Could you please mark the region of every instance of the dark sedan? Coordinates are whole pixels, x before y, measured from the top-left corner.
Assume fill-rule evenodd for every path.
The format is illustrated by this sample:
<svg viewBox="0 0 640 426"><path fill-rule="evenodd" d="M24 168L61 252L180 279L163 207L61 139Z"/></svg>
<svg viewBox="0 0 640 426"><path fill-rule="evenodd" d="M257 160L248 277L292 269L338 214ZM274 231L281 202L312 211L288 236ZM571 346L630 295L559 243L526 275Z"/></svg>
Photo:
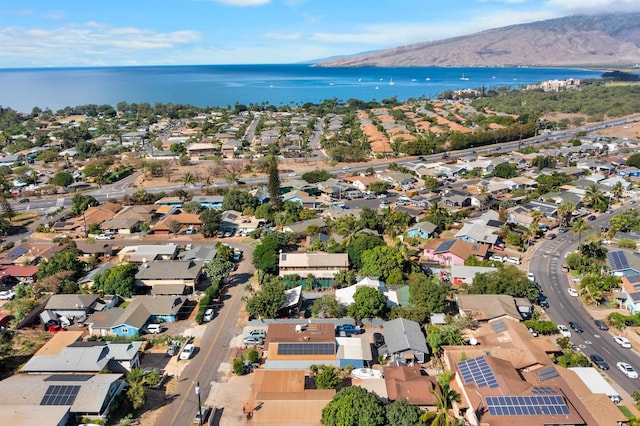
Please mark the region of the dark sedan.
<svg viewBox="0 0 640 426"><path fill-rule="evenodd" d="M582 333L584 331L580 324L579 323L574 321L570 321L569 324L569 325L572 329L578 333Z"/></svg>
<svg viewBox="0 0 640 426"><path fill-rule="evenodd" d="M603 370L608 370L609 366L607 362L600 355L596 354L591 354L590 357L591 361L599 368Z"/></svg>
<svg viewBox="0 0 640 426"><path fill-rule="evenodd" d="M603 331L609 330L609 328L607 324L604 321L600 320L594 320L595 324L598 328L600 330L605 330Z"/></svg>

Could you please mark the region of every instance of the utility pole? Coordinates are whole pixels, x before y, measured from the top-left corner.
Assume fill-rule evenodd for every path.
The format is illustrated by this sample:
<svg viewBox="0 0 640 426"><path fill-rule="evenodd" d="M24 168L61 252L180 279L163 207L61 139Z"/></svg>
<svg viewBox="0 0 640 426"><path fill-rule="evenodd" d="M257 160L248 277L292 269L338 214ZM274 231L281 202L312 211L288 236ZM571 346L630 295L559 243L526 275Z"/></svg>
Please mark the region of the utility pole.
<svg viewBox="0 0 640 426"><path fill-rule="evenodd" d="M203 422L202 415L202 410L201 403L200 390L199 381L195 381L195 392L198 398L198 409L199 417L198 415L199 421L199 426L203 425L202 420Z"/></svg>

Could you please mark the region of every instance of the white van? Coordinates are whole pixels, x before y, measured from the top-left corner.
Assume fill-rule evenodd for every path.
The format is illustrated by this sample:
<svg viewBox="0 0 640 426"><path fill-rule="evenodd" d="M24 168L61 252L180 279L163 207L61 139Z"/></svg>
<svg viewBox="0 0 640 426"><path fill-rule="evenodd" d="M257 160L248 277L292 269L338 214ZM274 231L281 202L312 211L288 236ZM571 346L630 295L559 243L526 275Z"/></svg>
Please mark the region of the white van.
<svg viewBox="0 0 640 426"><path fill-rule="evenodd" d="M161 324L148 324L144 329L145 332L151 334L158 334L162 332L163 330L163 328Z"/></svg>
<svg viewBox="0 0 640 426"><path fill-rule="evenodd" d="M186 234L195 234L197 231L194 225L189 225L189 226L186 231Z"/></svg>

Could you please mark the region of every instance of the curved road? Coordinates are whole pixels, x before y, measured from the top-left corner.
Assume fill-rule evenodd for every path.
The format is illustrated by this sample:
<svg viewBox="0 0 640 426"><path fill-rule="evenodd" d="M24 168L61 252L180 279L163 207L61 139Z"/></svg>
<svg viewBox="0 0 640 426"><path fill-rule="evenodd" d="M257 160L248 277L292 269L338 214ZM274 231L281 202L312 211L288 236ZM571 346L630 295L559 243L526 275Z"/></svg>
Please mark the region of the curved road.
<svg viewBox="0 0 640 426"><path fill-rule="evenodd" d="M640 382L636 379L629 379L616 368L616 362L623 361L630 363L640 373L640 356L632 349L624 349L613 341L614 330L607 331L599 330L594 323L594 320L581 302L579 298L570 296L568 292L570 285L568 277L561 269L564 262L565 252L576 251L578 243L577 239L571 231L564 233L558 233L558 237L553 240L546 240L536 251L529 264L529 272L533 272L548 299L550 307L545 310L550 319L558 324L568 325L569 321L578 322L584 330L583 334L571 330L571 341L584 355L588 356L595 353L601 355L611 368L605 373L629 394L640 389ZM607 225L611 214L603 214L594 221L587 222L595 229L599 229L601 225ZM615 212L623 210L625 206Z"/></svg>

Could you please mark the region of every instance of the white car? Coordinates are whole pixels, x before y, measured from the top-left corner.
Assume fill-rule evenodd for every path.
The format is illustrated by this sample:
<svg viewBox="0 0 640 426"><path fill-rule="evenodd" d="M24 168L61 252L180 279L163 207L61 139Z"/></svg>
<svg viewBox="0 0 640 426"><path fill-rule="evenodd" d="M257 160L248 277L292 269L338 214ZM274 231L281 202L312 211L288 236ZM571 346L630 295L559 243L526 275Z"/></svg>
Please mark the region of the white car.
<svg viewBox="0 0 640 426"><path fill-rule="evenodd" d="M12 290L8 290L6 291L1 291L0 294L0 300L10 300L14 299L15 295L15 294Z"/></svg>
<svg viewBox="0 0 640 426"><path fill-rule="evenodd" d="M96 240L109 240L113 239L113 236L108 234L100 234L95 237Z"/></svg>
<svg viewBox="0 0 640 426"><path fill-rule="evenodd" d="M571 287L567 289L567 290L570 295L570 296L577 297L579 295L577 290Z"/></svg>
<svg viewBox="0 0 640 426"><path fill-rule="evenodd" d="M629 364L625 362L618 362L616 365L619 370L629 378L634 378L634 379L639 377L638 374L634 368Z"/></svg>
<svg viewBox="0 0 640 426"><path fill-rule="evenodd" d="M195 351L195 346L192 344L187 344L180 353L179 358L181 360L186 360L190 359L193 355Z"/></svg>
<svg viewBox="0 0 640 426"><path fill-rule="evenodd" d="M205 322L209 322L213 319L214 315L214 310L212 309L206 309L204 313L202 318L202 322L207 323Z"/></svg>
<svg viewBox="0 0 640 426"><path fill-rule="evenodd" d="M530 281L535 282L535 275L533 273L529 272L528 274L527 272L527 277Z"/></svg>
<svg viewBox="0 0 640 426"><path fill-rule="evenodd" d="M501 255L497 254L492 254L489 258L490 261L497 261L501 262L503 261L503 257Z"/></svg>
<svg viewBox="0 0 640 426"><path fill-rule="evenodd" d="M571 337L571 333L567 326L563 325L558 325L557 328L560 334L564 337Z"/></svg>
<svg viewBox="0 0 640 426"><path fill-rule="evenodd" d="M503 260L504 262L513 264L518 265L520 265L520 259L519 259L516 257L511 256L507 256L503 258Z"/></svg>
<svg viewBox="0 0 640 426"><path fill-rule="evenodd" d="M631 343L627 338L620 336L614 336L614 341L618 344L623 348L630 348L632 347Z"/></svg>

